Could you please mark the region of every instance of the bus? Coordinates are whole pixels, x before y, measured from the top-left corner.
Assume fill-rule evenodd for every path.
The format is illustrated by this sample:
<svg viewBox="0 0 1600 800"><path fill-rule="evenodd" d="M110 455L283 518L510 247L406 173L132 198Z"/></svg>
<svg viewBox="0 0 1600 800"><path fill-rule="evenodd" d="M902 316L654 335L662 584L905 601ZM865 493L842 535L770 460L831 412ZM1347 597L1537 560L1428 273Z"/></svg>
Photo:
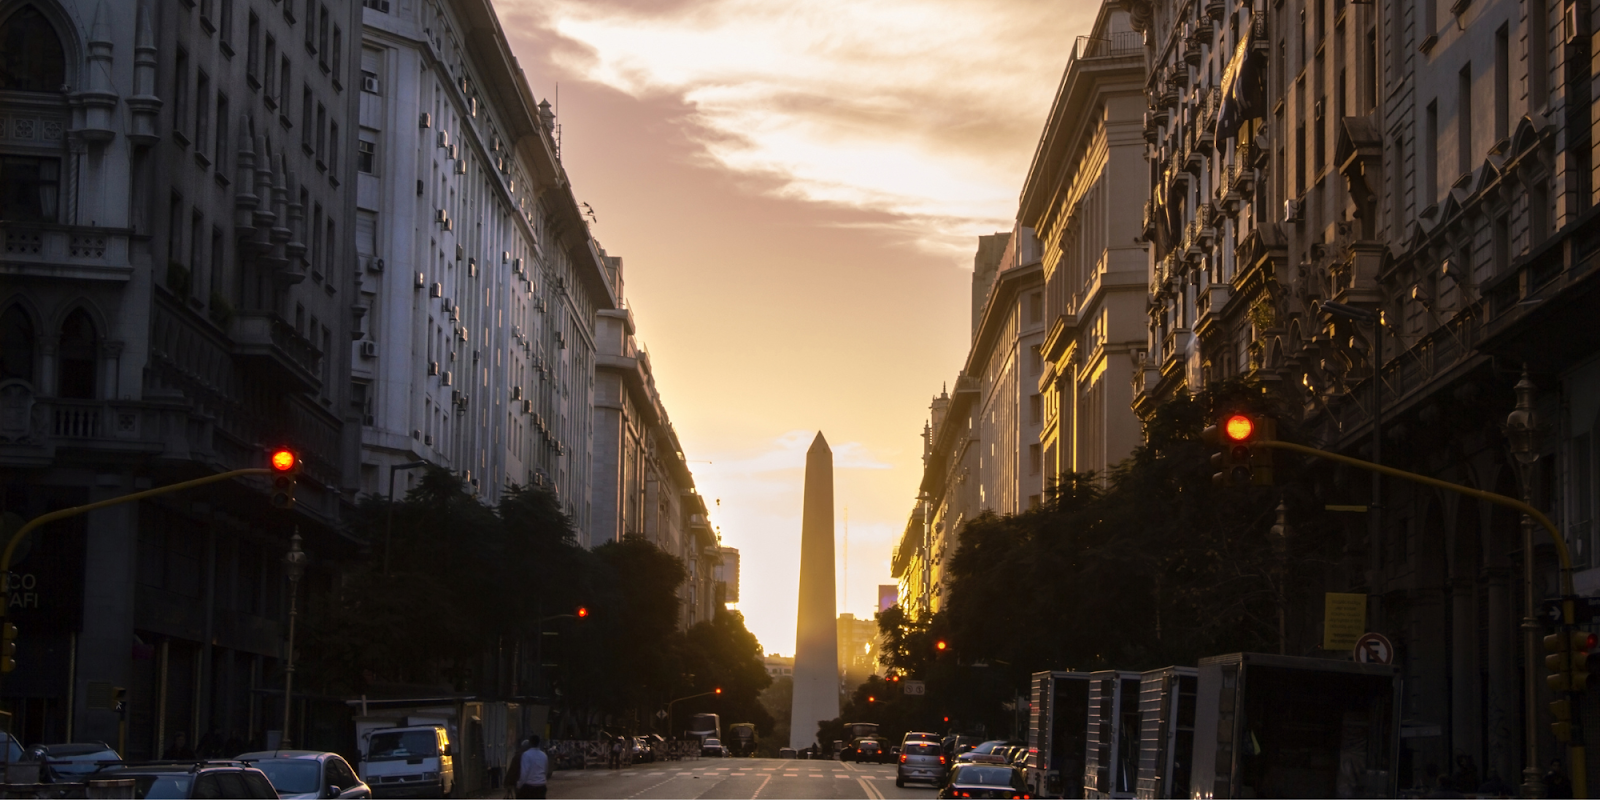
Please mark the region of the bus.
<svg viewBox="0 0 1600 800"><path fill-rule="evenodd" d="M697 713L690 718L689 728L686 732L686 738L697 738L703 742L706 738L715 738L720 741L722 737L721 733L720 718L718 714L710 713Z"/></svg>
<svg viewBox="0 0 1600 800"><path fill-rule="evenodd" d="M754 755L757 743L756 726L752 723L734 723L729 726L729 733L731 737L731 741L727 743L734 756L739 757L748 757Z"/></svg>

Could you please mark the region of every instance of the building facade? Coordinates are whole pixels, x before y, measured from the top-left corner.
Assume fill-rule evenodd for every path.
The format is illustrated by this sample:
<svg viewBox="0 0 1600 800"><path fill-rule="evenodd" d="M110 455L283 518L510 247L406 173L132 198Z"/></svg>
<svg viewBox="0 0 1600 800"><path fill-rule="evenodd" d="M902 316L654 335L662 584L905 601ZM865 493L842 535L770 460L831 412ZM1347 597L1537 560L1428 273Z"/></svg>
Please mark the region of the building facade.
<svg viewBox="0 0 1600 800"><path fill-rule="evenodd" d="M289 590L280 564L292 531L302 534L311 563L299 587L305 608L325 603L356 546L340 524L356 485L348 347L358 277L353 269L354 163L346 154L355 131L358 6L349 0L205 0L171 3L94 0L12 0L0 4L0 37L9 47L0 79L4 262L0 269L0 465L7 513L21 518L217 472L264 467L267 449L291 443L303 454L297 506L287 512L269 507L266 479L245 479L110 508L43 529L15 567L11 618L21 629L17 670L5 680L17 734L28 741L117 740L119 717L111 708L112 686L127 689L127 756L157 757L183 732L191 743L225 736L258 741L282 714L283 632Z"/></svg>
<svg viewBox="0 0 1600 800"><path fill-rule="evenodd" d="M1143 434L1131 406L1131 380L1135 354L1144 349L1147 287L1147 256L1138 239L1140 214L1149 195L1142 183L1119 178L1144 171L1144 36L1135 30L1127 8L1104 4L1089 36L1079 37L1054 101L1021 194L1017 222L1040 233L1047 331L1042 344L1043 374L1038 383L1039 399L1030 398L1029 420L1042 425L1039 440L1045 491L1069 473L1095 473L1102 477L1138 445Z"/></svg>
<svg viewBox="0 0 1600 800"><path fill-rule="evenodd" d="M878 674L879 631L875 620L870 618L857 618L851 613L841 613L837 619L839 664L842 693L849 694L873 675Z"/></svg>

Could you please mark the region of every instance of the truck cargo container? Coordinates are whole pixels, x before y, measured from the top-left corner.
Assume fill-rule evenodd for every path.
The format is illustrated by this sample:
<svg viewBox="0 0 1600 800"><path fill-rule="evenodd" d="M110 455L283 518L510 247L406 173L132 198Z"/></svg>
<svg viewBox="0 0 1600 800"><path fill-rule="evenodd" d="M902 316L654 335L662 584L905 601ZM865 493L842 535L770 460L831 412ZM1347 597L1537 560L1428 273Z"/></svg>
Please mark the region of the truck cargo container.
<svg viewBox="0 0 1600 800"><path fill-rule="evenodd" d="M1139 672L1107 670L1094 672L1089 675L1083 788L1085 798L1131 799L1134 793L1140 738L1139 700L1141 676Z"/></svg>
<svg viewBox="0 0 1600 800"><path fill-rule="evenodd" d="M1140 735L1138 770L1134 796L1140 800L1154 800L1158 798L1188 798L1194 742L1195 708L1198 670L1192 667L1168 667L1143 673L1139 693Z"/></svg>
<svg viewBox="0 0 1600 800"><path fill-rule="evenodd" d="M1065 671L1048 671L1033 673L1027 738L1028 752L1024 768L1029 794L1038 797L1082 798L1088 710L1090 673Z"/></svg>
<svg viewBox="0 0 1600 800"><path fill-rule="evenodd" d="M1249 653L1240 653L1202 659L1197 682L1195 741L1189 796L1206 800L1248 797L1301 798L1396 797L1400 734L1401 681L1397 667L1335 660Z"/></svg>

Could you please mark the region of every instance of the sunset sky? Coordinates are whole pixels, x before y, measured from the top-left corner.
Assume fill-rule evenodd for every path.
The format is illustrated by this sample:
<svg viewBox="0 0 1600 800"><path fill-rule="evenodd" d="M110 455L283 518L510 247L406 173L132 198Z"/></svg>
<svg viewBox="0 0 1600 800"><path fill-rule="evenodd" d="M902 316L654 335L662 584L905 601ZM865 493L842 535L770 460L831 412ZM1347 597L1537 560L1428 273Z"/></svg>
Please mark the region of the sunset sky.
<svg viewBox="0 0 1600 800"><path fill-rule="evenodd" d="M921 433L929 401L962 365L970 335L969 287L976 236L1012 228L1022 181L1075 36L1087 33L1097 5L1086 1L900 0L496 0L497 12L536 94L559 102L563 160L578 198L595 208L595 238L625 261L626 292L666 404L704 496L720 500L711 520L742 557L741 608L766 651L793 654L804 451L819 429L835 452L840 611L871 615L878 583L891 583L888 560L913 504L921 472ZM849 509L848 582L843 558L845 509Z"/></svg>

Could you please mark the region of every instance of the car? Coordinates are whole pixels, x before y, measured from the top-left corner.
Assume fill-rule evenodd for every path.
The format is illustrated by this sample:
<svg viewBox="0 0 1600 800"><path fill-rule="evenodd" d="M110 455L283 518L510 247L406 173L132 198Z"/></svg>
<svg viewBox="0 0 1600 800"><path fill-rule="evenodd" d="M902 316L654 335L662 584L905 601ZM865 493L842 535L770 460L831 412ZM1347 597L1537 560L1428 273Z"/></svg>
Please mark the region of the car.
<svg viewBox="0 0 1600 800"><path fill-rule="evenodd" d="M312 800L338 798L370 798L372 794L369 786L358 778L349 764L337 753L309 750L270 750L241 754L238 759L262 771L269 778L281 799Z"/></svg>
<svg viewBox="0 0 1600 800"><path fill-rule="evenodd" d="M142 764L120 764L101 769L95 775L96 780L130 780L134 781L133 796L142 800L184 800L188 798L259 798L265 800L277 800L280 796L268 777L260 770L239 761L186 761L182 762L153 762Z"/></svg>
<svg viewBox="0 0 1600 800"><path fill-rule="evenodd" d="M708 737L702 741L702 757L722 757L725 751L719 739L712 737Z"/></svg>
<svg viewBox="0 0 1600 800"><path fill-rule="evenodd" d="M374 797L449 797L454 793L456 781L454 769L455 755L446 727L437 724L376 728L366 733L366 746L360 766L359 776L371 789Z"/></svg>
<svg viewBox="0 0 1600 800"><path fill-rule="evenodd" d="M956 759L956 763L1008 764L1009 763L1006 757L998 753L982 753L975 751L970 751L960 755Z"/></svg>
<svg viewBox="0 0 1600 800"><path fill-rule="evenodd" d="M938 795L939 798L1018 798L1024 800L1030 797L1020 769L1004 764L976 763L955 764Z"/></svg>
<svg viewBox="0 0 1600 800"><path fill-rule="evenodd" d="M37 744L28 748L28 757L43 764L48 770L46 774L52 781L81 781L85 776L98 770L104 766L120 763L122 759L115 749L103 742L92 741L88 742L57 744Z"/></svg>
<svg viewBox="0 0 1600 800"><path fill-rule="evenodd" d="M925 781L938 785L944 782L948 759L943 753L938 742L914 741L903 745L899 754L896 778L896 786L903 789L910 781Z"/></svg>
<svg viewBox="0 0 1600 800"><path fill-rule="evenodd" d="M924 732L908 732L903 737L901 743L902 750L908 744L915 742L929 742L937 745L941 743L942 738L939 734Z"/></svg>
<svg viewBox="0 0 1600 800"><path fill-rule="evenodd" d="M635 736L629 740L630 760L633 764L653 762L654 756L650 746L650 740L643 736Z"/></svg>
<svg viewBox="0 0 1600 800"><path fill-rule="evenodd" d="M875 738L861 737L854 740L840 750L839 760L844 761L852 761L864 763L884 763L888 758L885 743Z"/></svg>
<svg viewBox="0 0 1600 800"><path fill-rule="evenodd" d="M799 759L799 752L794 748L790 747L784 747L779 749L778 754L778 759Z"/></svg>
<svg viewBox="0 0 1600 800"><path fill-rule="evenodd" d="M980 744L981 740L976 737L960 735L945 736L941 743L946 756L952 759L973 749Z"/></svg>

